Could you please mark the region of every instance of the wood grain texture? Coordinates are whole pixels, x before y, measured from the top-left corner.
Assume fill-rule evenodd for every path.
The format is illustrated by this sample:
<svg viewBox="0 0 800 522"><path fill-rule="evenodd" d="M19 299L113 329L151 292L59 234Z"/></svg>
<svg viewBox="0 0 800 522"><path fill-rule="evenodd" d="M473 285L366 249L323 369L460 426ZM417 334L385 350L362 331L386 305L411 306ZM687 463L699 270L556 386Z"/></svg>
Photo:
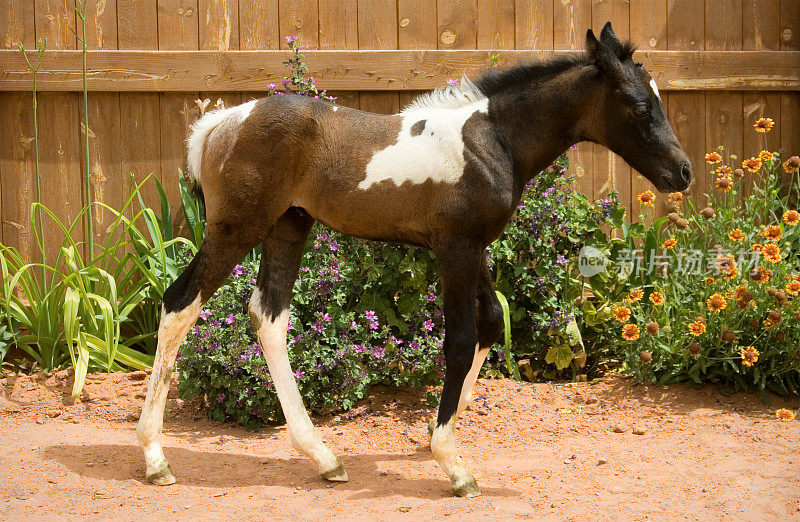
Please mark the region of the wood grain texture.
<svg viewBox="0 0 800 522"><path fill-rule="evenodd" d="M263 90L265 84L279 81L286 73L282 61L286 59L286 51L234 51L222 53L213 51L89 51L88 86L91 91L181 92L193 89L255 91ZM436 50L376 50L340 51L305 51L310 73L324 86L334 89L377 90L414 90L435 88L454 75L476 74L484 69L492 52L482 50L462 51ZM800 91L800 51L789 51L777 53L769 51L753 52L729 51L691 52L657 51L638 51L636 56L652 74L662 91L751 90ZM73 51L51 51L43 62L38 83L42 91L77 91L81 89L80 53ZM0 50L0 91L28 90L32 84L24 62L18 51ZM500 53L500 66L511 66L522 60L545 58L558 51L508 50Z"/></svg>
<svg viewBox="0 0 800 522"><path fill-rule="evenodd" d="M157 13L158 39L158 49L163 50L194 50L198 48L198 0L158 0Z"/></svg>
<svg viewBox="0 0 800 522"><path fill-rule="evenodd" d="M200 49L205 49L221 51L227 51L239 48L239 23L238 0L199 0L199 29Z"/></svg>
<svg viewBox="0 0 800 522"><path fill-rule="evenodd" d="M31 93L4 93L0 99L0 120L4 129L0 137L0 171L2 175L2 234L4 244L18 248L26 261L38 260L38 254L34 258L35 242L29 220L30 205L35 201L34 135Z"/></svg>
<svg viewBox="0 0 800 522"><path fill-rule="evenodd" d="M670 119L680 141L692 162L695 176L694 193L695 201L701 202L700 195L708 191L709 177L704 164L706 119L705 94L701 93L682 93L670 97L669 108ZM705 47L705 2L701 0L668 0L667 45L669 50L694 51L702 51ZM706 89L714 89L714 85L706 85ZM660 86L664 83L656 78Z"/></svg>
<svg viewBox="0 0 800 522"><path fill-rule="evenodd" d="M581 50L585 49L585 40L586 30L591 27L591 2L568 2L554 1L553 25L554 47L560 49ZM607 179L608 183L598 183L594 174L594 147L592 143L586 142L577 145L577 149L568 151L571 169L576 173L578 190L593 198L598 191L606 191L613 187L615 182L613 178Z"/></svg>
<svg viewBox="0 0 800 522"><path fill-rule="evenodd" d="M515 0L477 0L477 48L486 49L515 49Z"/></svg>
<svg viewBox="0 0 800 522"><path fill-rule="evenodd" d="M158 6L156 0L116 0L117 9L118 43L119 49L158 49L158 26L157 22Z"/></svg>
<svg viewBox="0 0 800 522"><path fill-rule="evenodd" d="M325 0L319 4L319 49L359 49L358 8L358 0Z"/></svg>
<svg viewBox="0 0 800 522"><path fill-rule="evenodd" d="M303 49L319 49L319 14L316 3L305 0L279 0L279 21L280 33L282 38L288 35L293 35L298 37L298 44Z"/></svg>
<svg viewBox="0 0 800 522"><path fill-rule="evenodd" d="M476 0L437 0L438 39L437 44L439 49L475 49L477 41L477 4Z"/></svg>
<svg viewBox="0 0 800 522"><path fill-rule="evenodd" d="M88 97L89 171L92 200L106 204L117 210L121 210L130 193L129 182L120 173L122 139L120 128L119 93L93 93ZM90 49L118 49L116 2L112 2L92 0L87 5L86 27L87 45ZM104 242L108 236L106 230L115 221L115 215L99 205L93 208L93 229L95 242ZM85 150L81 141L80 152L80 161L81 175L85 175ZM84 139L85 126L81 125L80 140Z"/></svg>
<svg viewBox="0 0 800 522"><path fill-rule="evenodd" d="M791 155L800 155L800 92L781 92L780 97L780 118L779 122L780 132L780 145ZM781 0L780 7L780 48L783 52L800 50L800 2L794 1Z"/></svg>
<svg viewBox="0 0 800 522"><path fill-rule="evenodd" d="M553 1L519 0L515 1L515 45L517 49L529 49L542 50L553 49L553 20L554 14Z"/></svg>
<svg viewBox="0 0 800 522"><path fill-rule="evenodd" d="M426 0L398 0L398 49L435 49L437 45L437 20L430 8L430 2Z"/></svg>
<svg viewBox="0 0 800 522"><path fill-rule="evenodd" d="M374 0L368 3L358 2L358 40L360 49L397 49L398 33L397 6L395 0ZM393 114L399 111L399 97L395 92L387 93L360 93L360 108L366 111L389 114Z"/></svg>
<svg viewBox="0 0 800 522"><path fill-rule="evenodd" d="M0 7L0 48L11 49L16 49L19 41L27 48L32 48L35 46L36 34L34 2L15 0L0 0Z"/></svg>
<svg viewBox="0 0 800 522"><path fill-rule="evenodd" d="M610 182L618 193L621 201L629 207L631 217L636 216L632 202L635 198L636 192L632 185L633 171L623 158L615 154L601 145L592 144L594 192L595 197L606 197L608 189L602 190ZM629 2L625 0L603 0L592 3L592 28L596 35L599 35L606 22L611 22L614 31L619 39L626 40L630 38L630 19Z"/></svg>
<svg viewBox="0 0 800 522"><path fill-rule="evenodd" d="M278 0L239 0L238 6L239 12L239 43L240 49L278 49L283 47L285 43L281 36L278 20Z"/></svg>
<svg viewBox="0 0 800 522"><path fill-rule="evenodd" d="M581 2L554 0L553 16L554 20L553 33L555 49L584 50L585 46L586 30L591 27L592 17L592 2L585 1Z"/></svg>
<svg viewBox="0 0 800 522"><path fill-rule="evenodd" d="M667 0L630 0L630 39L639 45L642 50L663 50L667 48ZM652 183L636 170L631 169L631 205L630 209L638 209L638 202L635 197L644 191L653 189ZM656 205L656 212L659 216L664 214L665 207L664 202L666 198L660 198L660 203ZM662 103L664 110L668 113L666 97L670 94L665 92L662 95ZM659 82L659 88L664 91L665 89ZM647 68L649 72L654 73L651 69Z"/></svg>
<svg viewBox="0 0 800 522"><path fill-rule="evenodd" d="M178 234L186 232L179 228L184 225L179 203L180 197L178 178L180 170L186 172L186 140L188 136L189 126L199 115L199 109L194 101L199 96L196 91L160 93L158 97L159 121L160 181L169 199L173 213L173 225L177 227ZM197 50L199 46L199 36L200 12L198 0L159 0L158 18L159 36L159 49Z"/></svg>
<svg viewBox="0 0 800 522"><path fill-rule="evenodd" d="M742 33L742 49L747 50L780 50L780 0L742 0Z"/></svg>

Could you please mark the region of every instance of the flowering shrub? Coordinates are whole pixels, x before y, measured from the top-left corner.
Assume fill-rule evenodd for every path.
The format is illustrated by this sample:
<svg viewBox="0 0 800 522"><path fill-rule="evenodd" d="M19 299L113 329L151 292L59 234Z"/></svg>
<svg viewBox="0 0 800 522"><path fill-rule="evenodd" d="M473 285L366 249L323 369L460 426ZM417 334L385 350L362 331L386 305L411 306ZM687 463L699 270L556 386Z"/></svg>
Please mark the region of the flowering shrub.
<svg viewBox="0 0 800 522"><path fill-rule="evenodd" d="M654 195L648 191L639 196L643 223L623 226L621 246L615 248L607 272L592 278L595 301L583 303L588 327L594 329L597 342L614 347L624 361L624 369L639 379L664 383L680 381L711 381L730 391L749 390L772 391L781 394L798 393L800 385L800 265L797 255L800 214L789 206L797 192L798 157L783 159L780 153L767 151L766 142L760 155L742 160L721 147L705 156L714 183L708 195L688 199L678 192L668 195L669 216L653 219ZM756 124L756 131L768 133L774 122L765 117ZM789 191L783 190L782 176L791 176Z"/></svg>

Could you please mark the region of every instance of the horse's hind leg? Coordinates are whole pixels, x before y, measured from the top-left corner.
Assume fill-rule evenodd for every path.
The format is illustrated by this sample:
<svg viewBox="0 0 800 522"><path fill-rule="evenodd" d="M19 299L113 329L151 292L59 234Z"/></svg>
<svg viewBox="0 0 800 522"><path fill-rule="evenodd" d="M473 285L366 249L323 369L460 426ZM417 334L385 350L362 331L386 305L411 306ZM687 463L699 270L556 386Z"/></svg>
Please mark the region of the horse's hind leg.
<svg viewBox="0 0 800 522"><path fill-rule="evenodd" d="M320 474L330 481L347 481L348 477L340 459L326 447L313 425L302 401L288 357L286 340L291 292L301 261L304 244L314 220L303 211L292 207L278 221L267 240L263 243L261 264L256 286L252 295L249 308L252 323L257 332L268 367L286 419L293 447L310 458L318 465Z"/></svg>
<svg viewBox="0 0 800 522"><path fill-rule="evenodd" d="M244 245L240 238L234 240L230 233L221 239L219 234L214 234L214 228L210 227L209 232L197 254L184 271L164 293L161 319L159 327L156 355L145 401L137 428L137 438L144 451L147 468L146 475L149 482L158 485L170 485L176 480L162 452L162 433L164 408L171 379L171 373L178 349L196 320L202 306L225 280L235 265L253 245Z"/></svg>

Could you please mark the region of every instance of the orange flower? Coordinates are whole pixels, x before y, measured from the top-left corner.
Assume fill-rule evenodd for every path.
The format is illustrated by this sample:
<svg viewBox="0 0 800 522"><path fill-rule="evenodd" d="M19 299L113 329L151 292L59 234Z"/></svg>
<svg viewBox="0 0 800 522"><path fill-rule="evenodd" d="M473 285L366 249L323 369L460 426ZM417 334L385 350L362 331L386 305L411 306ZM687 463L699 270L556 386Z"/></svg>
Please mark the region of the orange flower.
<svg viewBox="0 0 800 522"><path fill-rule="evenodd" d="M716 179L715 185L718 189L724 193L726 193L733 188L733 181L728 177L720 177Z"/></svg>
<svg viewBox="0 0 800 522"><path fill-rule="evenodd" d="M684 196L681 192L673 192L668 194L668 200L669 202L677 205L678 204L682 203Z"/></svg>
<svg viewBox="0 0 800 522"><path fill-rule="evenodd" d="M800 292L800 282L793 280L786 285L786 290L790 295L797 296Z"/></svg>
<svg viewBox="0 0 800 522"><path fill-rule="evenodd" d="M717 168L715 172L718 178L719 177L731 177L733 172L731 166L722 165L718 167Z"/></svg>
<svg viewBox="0 0 800 522"><path fill-rule="evenodd" d="M761 266L757 267L751 272L750 277L752 280L757 282L761 284L764 284L770 281L772 276L772 271Z"/></svg>
<svg viewBox="0 0 800 522"><path fill-rule="evenodd" d="M622 306L615 308L614 316L616 320L622 323L627 322L631 315L631 312L629 308Z"/></svg>
<svg viewBox="0 0 800 522"><path fill-rule="evenodd" d="M652 206L655 201L655 195L652 191L648 190L637 196L639 203L643 205Z"/></svg>
<svg viewBox="0 0 800 522"><path fill-rule="evenodd" d="M718 163L722 161L722 156L721 158L720 154L715 151L713 152L707 153L705 156L705 160L706 160L708 164L713 164L711 165Z"/></svg>
<svg viewBox="0 0 800 522"><path fill-rule="evenodd" d="M716 259L716 266L719 271L724 274L730 274L734 272L736 268L735 258L731 255L719 255Z"/></svg>
<svg viewBox="0 0 800 522"><path fill-rule="evenodd" d="M638 339L640 332L639 327L634 324L626 324L623 328L622 333L622 337L628 341L632 341Z"/></svg>
<svg viewBox="0 0 800 522"><path fill-rule="evenodd" d="M760 234L761 236L766 238L769 241L774 243L778 241L782 238L783 234L782 230L780 226L774 225L769 225L764 228Z"/></svg>
<svg viewBox="0 0 800 522"><path fill-rule="evenodd" d="M737 242L742 241L744 238L743 232L738 228L732 230L729 234L730 239Z"/></svg>
<svg viewBox="0 0 800 522"><path fill-rule="evenodd" d="M756 132L765 133L769 132L774 125L774 121L771 118L761 117L753 125L756 131Z"/></svg>
<svg viewBox="0 0 800 522"><path fill-rule="evenodd" d="M664 302L664 296L659 292L652 292L649 297L649 299L654 305L659 306Z"/></svg>
<svg viewBox="0 0 800 522"><path fill-rule="evenodd" d="M741 356L742 360L742 364L746 366L752 366L758 359L759 351L752 346L740 349Z"/></svg>
<svg viewBox="0 0 800 522"><path fill-rule="evenodd" d="M800 168L800 157L796 156L793 156L783 162L783 167L786 172L791 174L797 172Z"/></svg>
<svg viewBox="0 0 800 522"><path fill-rule="evenodd" d="M741 162L743 167L752 173L758 172L762 165L762 160L757 157L752 157Z"/></svg>
<svg viewBox="0 0 800 522"><path fill-rule="evenodd" d="M786 224L793 226L800 222L800 214L795 210L787 210L783 215L783 219Z"/></svg>
<svg viewBox="0 0 800 522"><path fill-rule="evenodd" d="M643 296L643 291L640 289L635 289L630 291L628 298L630 301L635 302L639 301Z"/></svg>
<svg viewBox="0 0 800 522"><path fill-rule="evenodd" d="M763 150L759 152L759 158L764 162L770 161L772 160L774 156L771 152L766 150Z"/></svg>
<svg viewBox="0 0 800 522"><path fill-rule="evenodd" d="M705 279L705 283L709 286L713 285L715 281L715 279L714 278L709 276Z"/></svg>
<svg viewBox="0 0 800 522"><path fill-rule="evenodd" d="M771 243L764 246L762 253L767 260L772 263L777 263L781 261L783 256L778 246L773 243Z"/></svg>
<svg viewBox="0 0 800 522"><path fill-rule="evenodd" d="M724 275L724 279L726 280L730 280L735 278L739 273L738 267L734 264L730 270Z"/></svg>
<svg viewBox="0 0 800 522"><path fill-rule="evenodd" d="M733 291L733 295L737 301L741 301L747 298L750 294L750 293L745 285L738 285Z"/></svg>
<svg viewBox="0 0 800 522"><path fill-rule="evenodd" d="M776 419L783 422L789 422L795 418L795 413L787 409L781 408L776 411Z"/></svg>
<svg viewBox="0 0 800 522"><path fill-rule="evenodd" d="M726 308L727 304L725 297L719 293L714 293L707 301L707 306L712 312L717 313Z"/></svg>
<svg viewBox="0 0 800 522"><path fill-rule="evenodd" d="M677 241L673 238L669 238L662 243L661 247L664 249L671 249L675 246Z"/></svg>
<svg viewBox="0 0 800 522"><path fill-rule="evenodd" d="M706 326L704 322L700 321L696 321L688 324L688 330L690 334L697 337L703 334L706 330Z"/></svg>
<svg viewBox="0 0 800 522"><path fill-rule="evenodd" d="M752 245L752 251L760 253L763 252L763 245L757 243Z"/></svg>

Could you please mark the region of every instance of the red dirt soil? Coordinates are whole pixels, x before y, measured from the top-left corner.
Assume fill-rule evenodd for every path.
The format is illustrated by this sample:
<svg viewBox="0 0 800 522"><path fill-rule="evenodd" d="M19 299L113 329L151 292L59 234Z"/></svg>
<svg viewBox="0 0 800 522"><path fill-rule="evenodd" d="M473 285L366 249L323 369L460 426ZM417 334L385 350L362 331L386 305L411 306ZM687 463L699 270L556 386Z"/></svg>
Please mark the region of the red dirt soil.
<svg viewBox="0 0 800 522"><path fill-rule="evenodd" d="M484 496L472 499L451 498L449 482L433 460L427 441L427 421L431 414L422 389L374 388L371 397L346 414L313 418L329 447L343 459L351 481L334 484L319 478L314 465L291 448L285 427L266 428L257 433L207 420L199 403L178 400L173 382L165 425L165 453L179 482L169 487L153 487L144 481L144 460L135 438L135 426L149 380L145 372L90 375L81 399L71 399L72 373L62 371L28 376L5 374L0 386L0 520L65 517L73 519L211 518L264 519L511 519L550 518L570 520L595 519L783 519L800 517L800 421L780 422L773 419L776 408L798 406L796 398L788 403L776 398L768 407L755 395L724 396L712 387L634 385L630 379L616 377L574 385L529 384L505 380L479 380L475 399L458 424L460 452L477 479Z"/></svg>

